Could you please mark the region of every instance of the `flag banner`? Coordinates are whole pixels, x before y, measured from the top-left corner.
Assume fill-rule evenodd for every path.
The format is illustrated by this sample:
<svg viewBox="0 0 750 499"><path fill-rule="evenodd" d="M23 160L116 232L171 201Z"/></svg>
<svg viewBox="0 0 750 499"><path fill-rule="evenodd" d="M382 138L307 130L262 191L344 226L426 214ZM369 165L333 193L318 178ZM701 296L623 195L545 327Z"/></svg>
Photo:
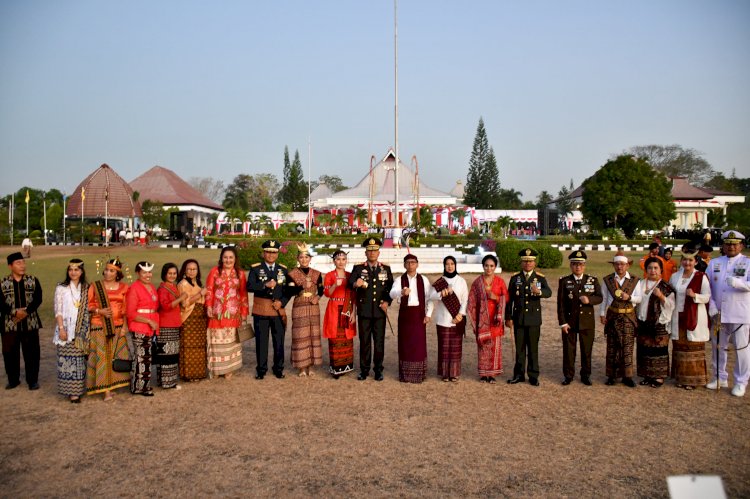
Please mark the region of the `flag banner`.
<svg viewBox="0 0 750 499"><path fill-rule="evenodd" d="M30 200L30 197L28 189L27 188L25 200L26 204L28 204Z"/></svg>

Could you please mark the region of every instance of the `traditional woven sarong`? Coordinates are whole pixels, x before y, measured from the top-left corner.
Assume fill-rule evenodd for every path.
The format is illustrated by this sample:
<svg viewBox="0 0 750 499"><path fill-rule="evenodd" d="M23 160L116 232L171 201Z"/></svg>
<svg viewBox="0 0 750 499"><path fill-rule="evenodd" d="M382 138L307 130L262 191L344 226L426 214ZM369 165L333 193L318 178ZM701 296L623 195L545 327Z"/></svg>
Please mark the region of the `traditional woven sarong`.
<svg viewBox="0 0 750 499"><path fill-rule="evenodd" d="M463 328L453 327L446 327L437 325L438 353L438 362L437 367L438 375L445 378L458 378L461 374Z"/></svg>
<svg viewBox="0 0 750 499"><path fill-rule="evenodd" d="M192 311L182 324L181 329L179 356L179 365L180 377L186 380L196 380L206 378L207 360L207 319L204 306L200 303L196 303Z"/></svg>
<svg viewBox="0 0 750 499"><path fill-rule="evenodd" d="M133 342L134 346L133 359L133 371L131 374L131 383L130 388L132 393L146 393L152 391L150 383L151 378L152 342L152 337L138 333L133 333Z"/></svg>
<svg viewBox="0 0 750 499"><path fill-rule="evenodd" d="M115 372L112 368L113 359L130 360L130 354L126 337L122 330L122 325L114 326L115 336L108 338L102 326L92 326L90 330L90 350L88 360L86 380L87 391L89 395L117 389L128 385L130 381L130 373Z"/></svg>
<svg viewBox="0 0 750 499"><path fill-rule="evenodd" d="M337 331L337 338L328 340L329 352L329 358L330 364L329 371L332 375L337 376L354 370L354 340L346 338L345 329L339 328Z"/></svg>
<svg viewBox="0 0 750 499"><path fill-rule="evenodd" d="M292 339L291 358L292 366L299 369L322 365L321 329L320 324L320 305L311 303L307 297L295 296L292 311Z"/></svg>
<svg viewBox="0 0 750 499"><path fill-rule="evenodd" d="M86 357L71 341L65 345L57 345L57 365L58 393L67 396L80 396L84 394L86 390Z"/></svg>
<svg viewBox="0 0 750 499"><path fill-rule="evenodd" d="M663 378L669 376L669 357L668 353L669 339L669 335L664 324L658 324L651 326L642 321L638 321L637 352L637 375L641 377L654 378Z"/></svg>
<svg viewBox="0 0 750 499"><path fill-rule="evenodd" d="M672 370L672 377L675 378L677 384L689 386L699 386L704 385L708 382L707 375L707 365L705 353L705 342L695 342L687 340L687 334L685 329L679 329L679 340L672 340L672 353L673 357Z"/></svg>
<svg viewBox="0 0 750 499"><path fill-rule="evenodd" d="M157 347L154 362L157 368L157 381L158 385L166 388L172 388L177 385L179 378L179 351L180 327L160 327L159 334L156 339Z"/></svg>
<svg viewBox="0 0 750 499"><path fill-rule="evenodd" d="M420 383L426 379L427 361L426 329L423 322L424 314L424 307L416 306L402 306L399 313L398 324L399 379L401 382Z"/></svg>
<svg viewBox="0 0 750 499"><path fill-rule="evenodd" d="M242 345L237 341L236 330L235 326L225 328L208 328L207 332L208 342L207 362L208 366L209 376L216 376L228 374L240 369L242 366Z"/></svg>
<svg viewBox="0 0 750 499"><path fill-rule="evenodd" d="M633 359L633 354L635 339L635 327L631 319L625 314L608 316L607 322L605 328L605 332L607 344L606 355L606 376L610 378L631 378L634 376Z"/></svg>
<svg viewBox="0 0 750 499"><path fill-rule="evenodd" d="M502 337L492 337L490 342L481 343L477 342L478 366L478 373L480 377L493 376L503 374L502 359Z"/></svg>

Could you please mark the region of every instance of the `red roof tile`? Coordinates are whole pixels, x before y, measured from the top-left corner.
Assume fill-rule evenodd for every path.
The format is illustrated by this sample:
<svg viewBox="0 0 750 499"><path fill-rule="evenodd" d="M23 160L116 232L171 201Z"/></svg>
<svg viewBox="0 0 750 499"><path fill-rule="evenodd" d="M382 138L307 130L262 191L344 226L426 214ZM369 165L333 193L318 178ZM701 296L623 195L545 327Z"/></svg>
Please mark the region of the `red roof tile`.
<svg viewBox="0 0 750 499"><path fill-rule="evenodd" d="M84 187L85 199L83 203L84 218L102 217L129 217L142 215L140 203L132 200L133 190L113 169L106 164L102 164L82 181L67 199L66 216L81 218L81 192Z"/></svg>
<svg viewBox="0 0 750 499"><path fill-rule="evenodd" d="M130 182L130 187L134 190L139 192L141 201L148 200L160 202L164 205L176 206L183 205L195 205L223 211L223 207L200 193L171 170L159 166L155 166Z"/></svg>

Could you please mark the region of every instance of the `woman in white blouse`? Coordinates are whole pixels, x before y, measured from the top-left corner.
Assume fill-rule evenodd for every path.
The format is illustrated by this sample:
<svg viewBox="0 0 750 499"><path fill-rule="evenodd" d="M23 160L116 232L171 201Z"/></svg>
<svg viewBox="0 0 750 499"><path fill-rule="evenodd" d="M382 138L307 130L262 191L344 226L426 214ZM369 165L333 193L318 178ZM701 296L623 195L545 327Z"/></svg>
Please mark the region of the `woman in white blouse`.
<svg viewBox="0 0 750 499"><path fill-rule="evenodd" d="M681 272L674 272L669 284L674 288L676 295L676 305L671 317L671 332L673 357L672 374L678 386L690 390L707 383L707 365L705 355L705 344L710 338L707 308L711 295L710 284L705 274L695 269L696 259L696 252L683 252L681 259Z"/></svg>
<svg viewBox="0 0 750 499"><path fill-rule="evenodd" d="M663 268L661 258L650 257L645 261L646 278L639 281L631 298L632 303L637 304L636 312L638 325L637 330L637 375L643 378L640 384L658 388L662 386L665 378L669 375L669 354L668 350L670 334L666 327L672 318L672 313L675 307L675 294L673 288L666 282L661 279Z"/></svg>
<svg viewBox="0 0 750 499"><path fill-rule="evenodd" d="M437 279L432 286L431 299L437 302L433 312L433 318L436 324L438 344L438 362L437 366L438 374L444 382L457 382L461 374L462 346L466 323L466 311L468 299L468 287L466 282L457 272L456 259L452 256L448 256L443 259L444 270L441 278Z"/></svg>
<svg viewBox="0 0 750 499"><path fill-rule="evenodd" d="M86 281L84 265L83 261L79 259L71 259L68 265L65 279L55 288L54 309L56 324L53 341L57 348L57 363L58 393L67 396L72 403L80 403L80 397L86 392L86 377L88 345L88 285Z"/></svg>

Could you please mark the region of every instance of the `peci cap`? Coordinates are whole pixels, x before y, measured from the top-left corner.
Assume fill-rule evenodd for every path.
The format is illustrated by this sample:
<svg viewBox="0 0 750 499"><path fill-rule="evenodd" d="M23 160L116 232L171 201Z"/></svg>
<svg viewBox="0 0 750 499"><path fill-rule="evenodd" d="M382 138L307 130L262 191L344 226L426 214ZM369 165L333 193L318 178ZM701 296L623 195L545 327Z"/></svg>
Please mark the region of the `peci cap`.
<svg viewBox="0 0 750 499"><path fill-rule="evenodd" d="M23 260L24 258L21 252L14 252L7 256L7 264L10 265L14 262L18 260Z"/></svg>

